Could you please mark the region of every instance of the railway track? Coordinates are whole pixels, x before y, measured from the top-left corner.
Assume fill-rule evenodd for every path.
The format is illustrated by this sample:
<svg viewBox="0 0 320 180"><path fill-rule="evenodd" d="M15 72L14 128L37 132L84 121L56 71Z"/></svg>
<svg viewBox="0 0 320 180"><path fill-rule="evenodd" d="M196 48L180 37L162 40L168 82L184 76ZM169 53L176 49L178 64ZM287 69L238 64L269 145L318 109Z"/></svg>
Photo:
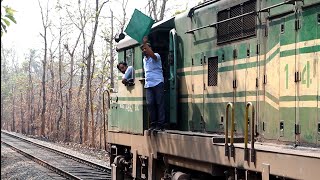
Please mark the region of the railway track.
<svg viewBox="0 0 320 180"><path fill-rule="evenodd" d="M5 132L1 131L1 143L6 145L25 156L47 168L68 179L111 179L111 168L97 164L65 153L42 145L33 142L13 135Z"/></svg>

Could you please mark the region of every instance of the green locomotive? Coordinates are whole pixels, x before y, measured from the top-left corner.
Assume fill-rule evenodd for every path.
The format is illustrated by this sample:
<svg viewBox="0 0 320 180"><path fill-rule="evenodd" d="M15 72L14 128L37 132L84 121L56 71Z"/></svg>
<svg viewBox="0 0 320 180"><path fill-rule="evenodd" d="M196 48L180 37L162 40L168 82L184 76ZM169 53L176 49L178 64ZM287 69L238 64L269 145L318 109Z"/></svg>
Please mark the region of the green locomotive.
<svg viewBox="0 0 320 180"><path fill-rule="evenodd" d="M260 179L267 180L275 178L294 179L315 179L320 176L320 84L320 0L212 0L200 4L181 14L153 25L149 37L153 50L161 55L165 80L166 118L170 124L167 130L154 135L148 132L149 119L145 101L144 78L142 55L138 42L127 36L117 44L118 61L124 61L135 68L135 86L123 86L119 77L118 87L109 92L109 102L107 140L111 147L111 160L114 179L132 178L139 179L209 179L216 176L228 179Z"/></svg>

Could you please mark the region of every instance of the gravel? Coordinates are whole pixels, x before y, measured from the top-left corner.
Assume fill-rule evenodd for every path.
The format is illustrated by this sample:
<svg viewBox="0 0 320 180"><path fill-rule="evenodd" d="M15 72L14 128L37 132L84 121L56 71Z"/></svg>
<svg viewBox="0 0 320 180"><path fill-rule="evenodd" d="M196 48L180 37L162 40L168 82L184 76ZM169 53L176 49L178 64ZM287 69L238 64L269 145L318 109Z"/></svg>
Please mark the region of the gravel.
<svg viewBox="0 0 320 180"><path fill-rule="evenodd" d="M82 145L74 143L65 143L61 142L53 143L55 142L50 142L49 143L47 139L44 139L45 141L39 139L39 137L28 137L19 133L9 132L11 133L18 136L34 142L45 146L59 150L68 154L73 155L98 164L104 166L108 166L109 168L109 157L108 153L104 150L96 149L92 148Z"/></svg>
<svg viewBox="0 0 320 180"><path fill-rule="evenodd" d="M35 162L32 161L20 154L14 151L10 148L2 144L1 145L1 179L6 180L30 180L45 180L60 179L64 179L64 178L47 169L40 165Z"/></svg>
<svg viewBox="0 0 320 180"><path fill-rule="evenodd" d="M19 154L7 147L1 144L1 179L37 179L41 180L52 179L57 179L57 177L52 178L52 172L50 176L51 171L46 169L43 167ZM74 143L65 143L61 142L55 143L41 140L40 141L38 137L32 138L18 133L8 132L13 134L32 141L39 144L59 150L68 154L73 155L100 165L109 167L109 157L108 153L104 150L91 148L86 146ZM39 170L37 167L41 168L43 169Z"/></svg>

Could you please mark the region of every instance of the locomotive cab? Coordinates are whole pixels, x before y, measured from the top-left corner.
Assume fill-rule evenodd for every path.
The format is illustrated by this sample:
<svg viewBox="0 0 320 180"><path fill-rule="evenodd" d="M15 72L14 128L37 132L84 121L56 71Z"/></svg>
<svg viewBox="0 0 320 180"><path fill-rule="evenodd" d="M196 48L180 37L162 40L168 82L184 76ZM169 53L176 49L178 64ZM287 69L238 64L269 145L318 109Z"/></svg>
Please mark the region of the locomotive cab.
<svg viewBox="0 0 320 180"><path fill-rule="evenodd" d="M108 131L123 132L133 134L141 134L142 136L144 130L148 129L149 125L149 117L146 105L144 84L145 84L143 65L143 55L138 42L128 36L127 36L117 44L118 58L118 62L126 62L128 66L132 66L134 69L134 81L129 87L121 83L122 77L122 73L118 72L118 77L116 83L117 85L115 89L111 94L110 103ZM167 126L166 128L175 126L177 122L177 84L176 77L177 51L175 47L176 45L176 40L174 28L174 18L169 19L154 24L148 36L153 51L161 56L162 66L164 79L165 107Z"/></svg>
<svg viewBox="0 0 320 180"><path fill-rule="evenodd" d="M319 0L301 1L297 0L287 1L247 0L233 1L229 0L217 1L213 0L205 2L173 18L154 24L148 36L153 51L160 54L162 62L165 87L166 118L170 125L169 130L152 134L147 131L149 123L144 84L143 58L139 43L127 36L117 44L118 62L124 61L135 68L134 86L124 86L121 82L121 76L118 76L118 87L111 95L107 141L110 145L110 158L114 179L123 179L123 174L136 179L179 179L190 174L190 179L260 179L265 180L282 178L287 179L313 179L319 176L320 153L319 106L319 30Z"/></svg>
<svg viewBox="0 0 320 180"><path fill-rule="evenodd" d="M177 62L178 56L177 58L176 40L177 42L174 26L174 17L158 25L150 32L148 38L151 43L152 48L154 52L158 53L161 57L164 80L165 109L166 115L165 115L168 126L167 128L175 128L177 121L177 77L176 72L177 66ZM145 93L144 96L145 98Z"/></svg>

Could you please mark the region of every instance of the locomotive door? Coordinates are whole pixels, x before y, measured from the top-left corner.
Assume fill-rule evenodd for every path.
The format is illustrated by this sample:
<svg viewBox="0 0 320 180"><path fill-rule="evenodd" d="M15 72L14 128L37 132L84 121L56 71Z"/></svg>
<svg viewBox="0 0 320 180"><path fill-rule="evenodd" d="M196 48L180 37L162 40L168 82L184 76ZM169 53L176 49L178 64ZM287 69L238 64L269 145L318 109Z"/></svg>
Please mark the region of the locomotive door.
<svg viewBox="0 0 320 180"><path fill-rule="evenodd" d="M170 68L169 84L170 106L169 115L170 123L173 124L177 124L177 79L177 40L175 28L170 31L169 44L169 59L168 57Z"/></svg>
<svg viewBox="0 0 320 180"><path fill-rule="evenodd" d="M110 107L108 113L108 121L109 119L108 126L108 130L114 130L112 131L118 130L118 123L119 125L118 116L118 96L113 94L112 94L110 98Z"/></svg>
<svg viewBox="0 0 320 180"><path fill-rule="evenodd" d="M279 139L283 141L295 141L295 136L294 132L296 117L296 84L295 80L296 76L296 70L297 72L296 66L295 43L295 36L296 36L293 23L295 22L291 19L287 18L283 18L279 20L280 38L280 95L279 102L280 106L279 109L280 113L279 132Z"/></svg>
<svg viewBox="0 0 320 180"><path fill-rule="evenodd" d="M203 60L203 56L201 55L196 55L193 59L191 70L192 72L191 77L192 75L192 107L193 111L192 116L192 123L191 125L193 130L202 132L205 131L204 112L204 73Z"/></svg>
<svg viewBox="0 0 320 180"><path fill-rule="evenodd" d="M264 50L265 58L264 66L261 72L264 71L262 75L262 79L264 90L264 100L263 105L261 111L262 117L260 126L261 134L264 138L269 139L277 139L284 134L279 135L280 133L280 114L279 110L281 111L279 104L279 99L280 93L284 88L285 84L284 79L287 73L283 70L286 68L284 63L281 65L279 49L280 45L280 36L283 36L280 32L280 24L284 21L280 19L281 20L267 21L266 19L266 24L267 28L264 34L268 36L264 40L264 46L260 48Z"/></svg>
<svg viewBox="0 0 320 180"><path fill-rule="evenodd" d="M317 144L320 145L320 71L320 60L319 55L320 57L320 52L318 51L319 52L315 52L315 57L316 65L317 79L318 77L317 84L318 89L317 106L318 111L317 115L318 119L317 126L318 135L317 136ZM316 38L317 40L320 36L320 13L318 13L317 16L318 22L316 30L317 30L317 34ZM316 45L318 45L320 44L319 40L317 43L316 41Z"/></svg>
<svg viewBox="0 0 320 180"><path fill-rule="evenodd" d="M317 37L319 38L318 30L320 25L317 21L317 13L308 13L309 15L298 16L296 19L296 22L304 22L303 26L299 26L296 31L297 36L296 49L297 66L298 70L300 76L297 85L298 112L296 120L296 127L295 131L297 140L299 142L317 144L318 127L317 106L318 106L317 99L317 73L320 73L317 70L319 58L317 52L317 46L319 47L320 43ZM307 9L305 15L309 11L317 12L317 8ZM305 53L307 49L309 53Z"/></svg>
<svg viewBox="0 0 320 180"><path fill-rule="evenodd" d="M223 133L224 131L224 124L223 119L225 112L225 103L221 102L221 98L223 98L218 95L221 95L221 92L225 92L223 90L227 89L226 84L223 83L227 80L221 78L221 72L219 75L219 55L221 58L222 54L223 53L219 52L218 56L208 57L206 60L206 65L204 69L205 70L204 77L205 90L204 97L204 107L205 107L204 111L205 115L204 118L207 122L206 127L206 131L211 132L218 132ZM224 75L227 73L223 73Z"/></svg>

